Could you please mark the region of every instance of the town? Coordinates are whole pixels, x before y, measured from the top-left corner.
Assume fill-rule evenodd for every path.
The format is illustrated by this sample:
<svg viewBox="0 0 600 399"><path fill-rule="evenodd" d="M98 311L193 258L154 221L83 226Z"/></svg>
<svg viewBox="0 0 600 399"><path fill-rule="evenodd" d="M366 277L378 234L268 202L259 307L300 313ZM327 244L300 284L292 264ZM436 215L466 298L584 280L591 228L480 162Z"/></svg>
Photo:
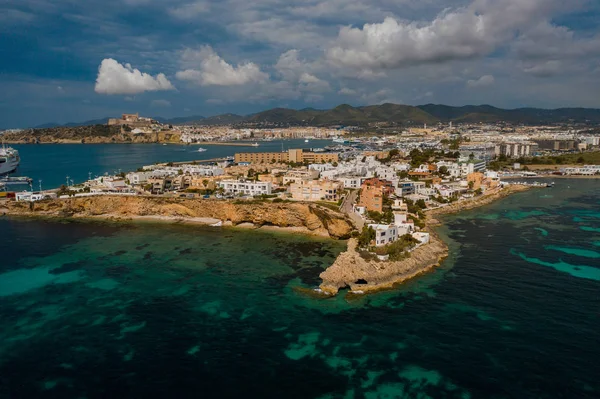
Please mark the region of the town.
<svg viewBox="0 0 600 399"><path fill-rule="evenodd" d="M332 144L324 148L292 149L275 152L245 152L241 149L233 155L220 160L146 165L135 171L93 177L78 185L68 179L58 190L16 192L15 201L36 201L48 198L63 198L104 195L138 196L158 196L203 200L208 199L242 201L311 202L346 214L353 222L359 244L382 260L399 260L416 247L429 243L429 233L425 231L425 209L436 209L496 192L513 182L510 178L573 175L600 175L600 165L585 164L586 156L593 160L598 154L600 136L573 129L566 131L550 127L505 127L489 125L454 125L410 128L394 134L378 135L355 134L356 129L347 127L268 129L236 129L232 127L170 127L180 132L181 143L256 143L266 140L296 138L331 138ZM154 121L133 115L123 115L121 119L108 121L136 134L149 134L158 126ZM543 185L547 183L530 182L524 184Z"/></svg>

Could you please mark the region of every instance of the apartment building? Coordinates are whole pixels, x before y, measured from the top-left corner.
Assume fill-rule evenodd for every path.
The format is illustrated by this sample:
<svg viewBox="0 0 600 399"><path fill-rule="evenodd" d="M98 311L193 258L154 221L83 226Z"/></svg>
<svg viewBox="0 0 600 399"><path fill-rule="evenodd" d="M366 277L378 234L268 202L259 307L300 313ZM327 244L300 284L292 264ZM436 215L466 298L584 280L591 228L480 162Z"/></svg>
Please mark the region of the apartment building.
<svg viewBox="0 0 600 399"><path fill-rule="evenodd" d="M319 172L315 170L291 170L286 173L283 177L283 184L299 183L303 181L314 180L319 178Z"/></svg>
<svg viewBox="0 0 600 399"><path fill-rule="evenodd" d="M317 153L300 149L291 149L286 152L258 152L254 153L250 152L246 153L236 153L234 157L236 163L276 163L281 162L308 163L312 164L321 163L331 163L339 161L339 154L323 152Z"/></svg>
<svg viewBox="0 0 600 399"><path fill-rule="evenodd" d="M504 155L510 158L513 157L524 157L533 156L535 152L537 152L539 147L537 143L519 142L514 142L512 143L508 142L506 143L497 144L495 148L495 155L497 156Z"/></svg>
<svg viewBox="0 0 600 399"><path fill-rule="evenodd" d="M259 195L270 195L272 192L272 184L269 182L261 182L238 180L223 180L218 183L219 187L223 189L225 193L229 194L238 195L242 194L254 196Z"/></svg>
<svg viewBox="0 0 600 399"><path fill-rule="evenodd" d="M298 182L292 183L289 188L289 192L294 200L309 201L318 201L322 200L327 201L337 202L342 191L343 187L341 183L327 180L301 180Z"/></svg>

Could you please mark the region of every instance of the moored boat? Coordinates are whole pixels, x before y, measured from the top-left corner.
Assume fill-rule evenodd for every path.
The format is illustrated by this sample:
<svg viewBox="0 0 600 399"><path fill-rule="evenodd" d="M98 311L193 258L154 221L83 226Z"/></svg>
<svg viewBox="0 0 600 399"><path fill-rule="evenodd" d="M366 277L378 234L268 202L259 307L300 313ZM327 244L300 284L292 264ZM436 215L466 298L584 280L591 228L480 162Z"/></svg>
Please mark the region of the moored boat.
<svg viewBox="0 0 600 399"><path fill-rule="evenodd" d="M18 151L10 147L3 146L0 150L0 175L5 175L14 172L20 164L20 157Z"/></svg>

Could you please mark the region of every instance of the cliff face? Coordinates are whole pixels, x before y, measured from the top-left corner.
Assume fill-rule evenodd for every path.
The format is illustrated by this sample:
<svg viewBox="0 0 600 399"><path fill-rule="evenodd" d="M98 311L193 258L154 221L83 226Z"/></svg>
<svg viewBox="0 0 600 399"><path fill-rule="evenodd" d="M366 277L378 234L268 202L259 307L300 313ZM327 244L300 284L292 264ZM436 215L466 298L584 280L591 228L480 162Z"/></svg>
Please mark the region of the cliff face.
<svg viewBox="0 0 600 399"><path fill-rule="evenodd" d="M99 217L114 218L159 217L181 220L200 218L216 219L236 225L243 223L251 223L257 226L269 226L303 228L312 233L326 235L340 239L349 238L353 228L350 222L341 214L313 204L301 203L242 202L236 203L224 201L152 197L136 197L96 196L41 201L33 203L17 202L8 202L4 205L0 205L0 212L11 215L31 215L65 217Z"/></svg>

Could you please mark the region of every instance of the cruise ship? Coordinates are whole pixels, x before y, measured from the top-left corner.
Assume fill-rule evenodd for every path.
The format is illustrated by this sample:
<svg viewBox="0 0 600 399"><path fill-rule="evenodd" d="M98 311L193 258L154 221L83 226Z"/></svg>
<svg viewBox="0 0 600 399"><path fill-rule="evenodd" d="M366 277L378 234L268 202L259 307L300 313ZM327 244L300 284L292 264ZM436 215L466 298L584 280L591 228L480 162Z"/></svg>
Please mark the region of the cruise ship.
<svg viewBox="0 0 600 399"><path fill-rule="evenodd" d="M15 171L19 165L20 159L18 151L10 147L6 147L2 146L0 149L0 175L5 175Z"/></svg>

